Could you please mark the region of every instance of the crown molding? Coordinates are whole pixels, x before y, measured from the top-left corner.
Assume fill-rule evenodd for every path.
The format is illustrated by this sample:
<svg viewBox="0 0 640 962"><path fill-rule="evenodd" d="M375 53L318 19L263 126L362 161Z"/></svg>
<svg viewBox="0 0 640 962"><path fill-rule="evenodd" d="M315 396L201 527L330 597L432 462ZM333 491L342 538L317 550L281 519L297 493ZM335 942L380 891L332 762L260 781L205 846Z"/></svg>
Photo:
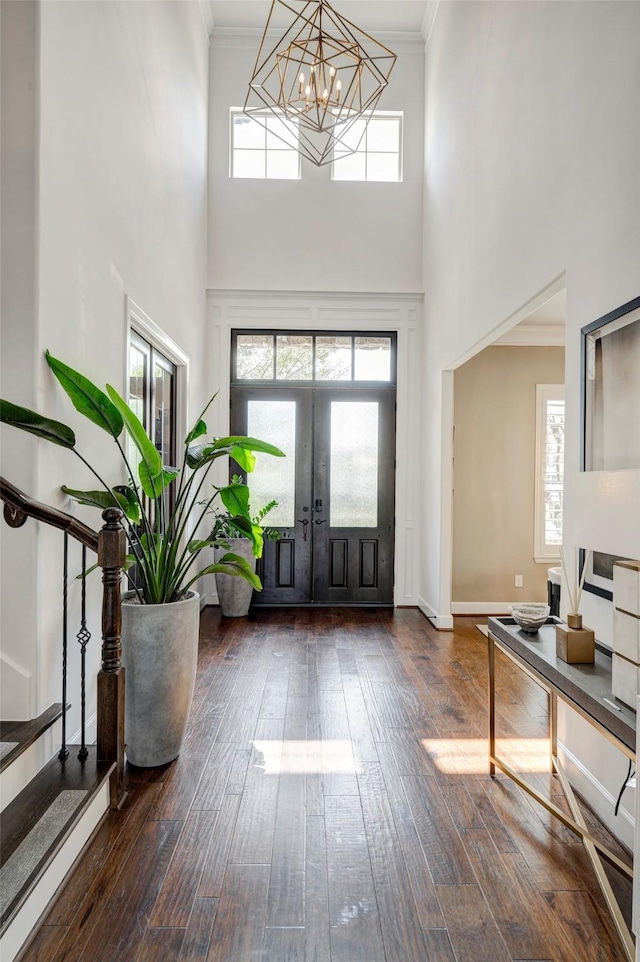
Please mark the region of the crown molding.
<svg viewBox="0 0 640 962"><path fill-rule="evenodd" d="M209 44L210 42L211 35L214 29L214 21L212 0L198 0L198 3L204 30Z"/></svg>
<svg viewBox="0 0 640 962"><path fill-rule="evenodd" d="M418 302L422 305L424 298L423 292L395 292L313 291L240 289L229 289L208 287L206 291L207 299L259 302L280 300L299 302L303 300L318 302L322 301L331 302L359 302L368 301L378 303L405 302Z"/></svg>
<svg viewBox="0 0 640 962"><path fill-rule="evenodd" d="M210 39L211 48L251 49L255 51L264 33L264 29L253 27L224 27L213 29ZM389 32L382 31L377 33L373 39L390 48L396 54L422 54L424 50L424 41L422 33L414 32ZM283 34L283 30L271 28L266 33L267 39L277 41Z"/></svg>
<svg viewBox="0 0 640 962"><path fill-rule="evenodd" d="M491 346L565 346L565 325L553 324L544 325L540 324L529 324L522 324L518 325L498 339Z"/></svg>
<svg viewBox="0 0 640 962"><path fill-rule="evenodd" d="M422 23L421 30L421 35L423 39L425 47L428 45L436 18L440 4L440 0L429 0Z"/></svg>

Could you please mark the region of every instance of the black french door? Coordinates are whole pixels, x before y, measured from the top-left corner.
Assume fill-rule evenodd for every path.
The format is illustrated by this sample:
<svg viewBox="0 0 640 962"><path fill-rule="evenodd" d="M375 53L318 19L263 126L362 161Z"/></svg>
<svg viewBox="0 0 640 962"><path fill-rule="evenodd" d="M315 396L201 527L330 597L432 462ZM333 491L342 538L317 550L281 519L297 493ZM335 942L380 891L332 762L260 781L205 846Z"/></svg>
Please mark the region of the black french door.
<svg viewBox="0 0 640 962"><path fill-rule="evenodd" d="M253 512L275 497L279 506L263 521L277 530L281 539L267 542L258 568L264 591L254 593L253 605L354 604L393 604L395 429L395 385L315 385L307 387L273 383L232 387L231 432L267 439L286 451L286 459L259 456L255 472L248 477Z"/></svg>

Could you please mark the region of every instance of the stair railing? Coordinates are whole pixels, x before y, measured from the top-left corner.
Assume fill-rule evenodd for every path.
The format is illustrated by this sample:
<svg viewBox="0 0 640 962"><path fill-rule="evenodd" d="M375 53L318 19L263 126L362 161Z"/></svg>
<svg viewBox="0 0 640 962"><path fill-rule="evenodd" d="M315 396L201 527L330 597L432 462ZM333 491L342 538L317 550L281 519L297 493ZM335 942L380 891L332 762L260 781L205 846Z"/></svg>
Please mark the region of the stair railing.
<svg viewBox="0 0 640 962"><path fill-rule="evenodd" d="M86 600L87 550L97 553L97 561L102 570L102 637L101 666L97 680L97 756L99 761L116 762L110 781L110 803L112 808L120 807L124 799L124 697L125 671L121 664L121 578L126 552L126 535L121 523L122 512L113 506L102 513L104 525L98 533L69 514L31 499L10 482L0 477L0 498L4 503L4 520L13 528L22 527L29 517L64 531L63 557L62 662L62 741L59 756L63 760L69 753L66 728L68 641L68 598L69 576L68 551L70 538L82 544L81 601L80 628L76 636L80 646L81 668L80 686L81 740L78 756L82 761L89 754L86 745L86 675L85 671L86 651L91 635L87 627Z"/></svg>

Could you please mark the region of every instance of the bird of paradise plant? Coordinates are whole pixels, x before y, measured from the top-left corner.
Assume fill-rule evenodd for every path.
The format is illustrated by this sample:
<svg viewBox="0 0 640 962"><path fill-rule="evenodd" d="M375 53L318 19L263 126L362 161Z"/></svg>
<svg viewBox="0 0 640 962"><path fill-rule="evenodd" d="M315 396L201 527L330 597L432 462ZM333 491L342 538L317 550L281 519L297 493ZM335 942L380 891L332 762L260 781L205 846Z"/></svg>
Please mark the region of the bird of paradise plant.
<svg viewBox="0 0 640 962"><path fill-rule="evenodd" d="M47 363L77 411L108 434L116 444L127 476L126 483L108 483L77 447L75 433L69 426L0 398L0 421L72 451L97 479L100 489L80 490L64 485L62 490L79 503L104 509L115 506L122 510L129 543L128 570L135 565L137 576L131 583L141 603L151 605L174 602L183 599L191 587L202 576L217 572L243 577L259 590L262 583L244 559L230 552L214 563L195 571L196 563L202 551L218 544L217 536L190 540L218 496L225 497L226 487L215 488L203 501L199 501L213 463L220 458L231 457L246 473L255 469L255 451L281 457L284 453L275 446L255 438L240 436L205 439L208 432L204 417L215 397L211 398L184 440L180 468L166 466L140 420L116 390L108 384L105 393L83 375L46 352ZM134 469L123 435L128 435L139 460ZM238 518L238 527L246 526L246 518Z"/></svg>

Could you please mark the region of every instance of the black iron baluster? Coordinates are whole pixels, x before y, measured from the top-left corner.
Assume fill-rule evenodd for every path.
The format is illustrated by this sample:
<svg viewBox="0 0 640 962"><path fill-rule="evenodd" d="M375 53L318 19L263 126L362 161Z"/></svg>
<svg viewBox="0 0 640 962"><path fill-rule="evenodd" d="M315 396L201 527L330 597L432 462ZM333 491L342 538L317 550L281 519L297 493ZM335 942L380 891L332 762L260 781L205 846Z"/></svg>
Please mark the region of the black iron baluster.
<svg viewBox="0 0 640 962"><path fill-rule="evenodd" d="M61 761L68 756L69 752L66 746L67 693L67 666L68 644L68 535L65 530L64 536L63 559L63 612L62 665L62 739L61 746L58 756Z"/></svg>
<svg viewBox="0 0 640 962"><path fill-rule="evenodd" d="M77 756L81 760L87 759L88 751L85 744L86 734L86 648L91 636L91 634L86 625L86 578L87 574L86 565L86 546L82 546L82 564L81 613L81 627L76 637L81 647L81 675L80 679L81 689L81 746Z"/></svg>

